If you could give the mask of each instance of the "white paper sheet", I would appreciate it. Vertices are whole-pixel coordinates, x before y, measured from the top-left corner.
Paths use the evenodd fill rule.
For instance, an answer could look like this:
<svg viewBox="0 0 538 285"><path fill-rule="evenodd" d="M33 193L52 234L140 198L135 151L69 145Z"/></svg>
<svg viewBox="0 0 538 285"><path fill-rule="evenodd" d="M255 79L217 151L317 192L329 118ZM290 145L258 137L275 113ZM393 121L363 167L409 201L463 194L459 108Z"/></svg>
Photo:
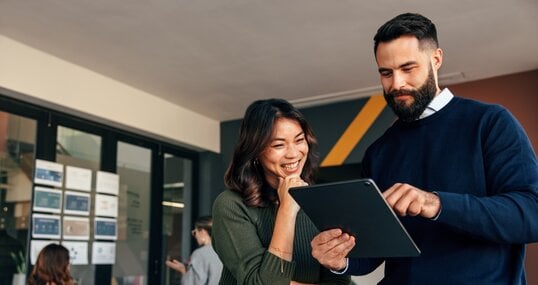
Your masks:
<svg viewBox="0 0 538 285"><path fill-rule="evenodd" d="M92 174L92 170L88 169L71 166L66 166L66 179L65 188L69 189L87 191L91 191Z"/></svg>
<svg viewBox="0 0 538 285"><path fill-rule="evenodd" d="M62 245L66 247L69 251L70 259L71 264L76 265L84 265L88 264L88 242L62 241Z"/></svg>
<svg viewBox="0 0 538 285"><path fill-rule="evenodd" d="M93 242L92 249L92 264L115 264L116 250L116 243L106 242Z"/></svg>
<svg viewBox="0 0 538 285"><path fill-rule="evenodd" d="M98 216L112 217L116 218L118 215L118 198L117 196L113 196L100 194L96 194L95 199L95 215Z"/></svg>
<svg viewBox="0 0 538 285"><path fill-rule="evenodd" d="M118 195L119 191L119 175L113 173L101 171L97 171L96 184L96 191L99 193L107 193L109 194Z"/></svg>

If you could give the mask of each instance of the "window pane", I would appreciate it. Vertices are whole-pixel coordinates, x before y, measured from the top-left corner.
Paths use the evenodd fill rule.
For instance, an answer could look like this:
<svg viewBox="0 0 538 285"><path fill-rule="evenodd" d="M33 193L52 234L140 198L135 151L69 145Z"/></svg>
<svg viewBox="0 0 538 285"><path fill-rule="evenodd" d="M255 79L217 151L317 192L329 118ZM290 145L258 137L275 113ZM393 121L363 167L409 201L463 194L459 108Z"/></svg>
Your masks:
<svg viewBox="0 0 538 285"><path fill-rule="evenodd" d="M118 237L116 247L116 263L113 267L113 276L117 285L138 284L147 284L148 246L149 234L151 175L151 150L149 149L125 143L119 141L118 145L117 166L117 172L120 178L119 210L118 217Z"/></svg>
<svg viewBox="0 0 538 285"><path fill-rule="evenodd" d="M92 170L92 184L90 194L90 201L95 201L95 180L96 174L100 169L101 145L102 137L66 127L59 126L57 132L56 157L56 162L60 163L66 166L73 166ZM94 285L95 266L91 264L91 256L93 236L94 207L92 202L90 205L90 241L88 245L88 265L71 265L71 274L77 280L79 285ZM76 192L71 189L65 188L66 191ZM64 217L69 215L64 213Z"/></svg>
<svg viewBox="0 0 538 285"><path fill-rule="evenodd" d="M0 284L10 284L13 277L17 270L23 270L26 265L25 259L26 253L26 245L28 234L28 223L32 190L32 178L35 150L36 121L4 112L0 112L0 270ZM11 252L22 255L23 259L17 258L18 264L11 257Z"/></svg>
<svg viewBox="0 0 538 285"><path fill-rule="evenodd" d="M163 251L161 263L162 264L164 285L175 284L180 284L181 274L172 270L165 266L165 258L176 259L184 263L188 260L190 253L190 229L190 213L192 181L192 161L190 160L168 154L165 154L164 161L164 171L163 200L162 204L163 208L163 228L162 237Z"/></svg>

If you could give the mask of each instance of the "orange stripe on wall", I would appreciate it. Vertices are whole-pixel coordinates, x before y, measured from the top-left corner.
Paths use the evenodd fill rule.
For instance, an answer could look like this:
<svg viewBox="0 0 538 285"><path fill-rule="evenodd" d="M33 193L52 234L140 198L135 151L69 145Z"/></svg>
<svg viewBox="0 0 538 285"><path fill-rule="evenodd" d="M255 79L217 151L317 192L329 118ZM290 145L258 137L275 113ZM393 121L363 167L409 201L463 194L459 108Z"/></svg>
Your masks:
<svg viewBox="0 0 538 285"><path fill-rule="evenodd" d="M382 95L373 95L367 102L348 127L322 162L321 167L342 165L351 152L355 147L380 114L386 105L386 101Z"/></svg>

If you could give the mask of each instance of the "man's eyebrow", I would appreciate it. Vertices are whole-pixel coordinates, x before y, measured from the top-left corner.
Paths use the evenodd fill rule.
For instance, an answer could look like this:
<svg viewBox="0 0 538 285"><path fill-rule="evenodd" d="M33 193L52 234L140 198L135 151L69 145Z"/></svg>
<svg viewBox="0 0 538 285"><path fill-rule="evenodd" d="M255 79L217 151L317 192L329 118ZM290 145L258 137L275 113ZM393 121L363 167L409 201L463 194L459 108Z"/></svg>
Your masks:
<svg viewBox="0 0 538 285"><path fill-rule="evenodd" d="M400 65L399 68L409 67L411 65L415 65L418 63L415 61L409 61L407 62L406 62Z"/></svg>
<svg viewBox="0 0 538 285"><path fill-rule="evenodd" d="M398 65L398 69L408 67L412 65L414 65L418 63L415 61L409 61L404 63L399 66ZM392 69L388 68L381 67L377 69L379 73L390 71L392 71Z"/></svg>

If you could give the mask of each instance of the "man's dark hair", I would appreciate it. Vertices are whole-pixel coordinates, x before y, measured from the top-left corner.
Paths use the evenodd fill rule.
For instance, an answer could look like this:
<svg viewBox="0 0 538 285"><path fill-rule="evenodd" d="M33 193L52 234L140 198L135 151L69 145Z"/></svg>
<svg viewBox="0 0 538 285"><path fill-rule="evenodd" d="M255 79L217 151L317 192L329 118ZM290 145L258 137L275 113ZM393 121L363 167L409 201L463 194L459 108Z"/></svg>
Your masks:
<svg viewBox="0 0 538 285"><path fill-rule="evenodd" d="M380 27L374 37L374 54L376 54L379 43L384 42L389 42L402 36L407 35L411 35L417 38L421 45L422 49L426 43L429 47L438 48L439 44L438 43L436 27L428 18L416 13L405 13L397 16L387 22Z"/></svg>

